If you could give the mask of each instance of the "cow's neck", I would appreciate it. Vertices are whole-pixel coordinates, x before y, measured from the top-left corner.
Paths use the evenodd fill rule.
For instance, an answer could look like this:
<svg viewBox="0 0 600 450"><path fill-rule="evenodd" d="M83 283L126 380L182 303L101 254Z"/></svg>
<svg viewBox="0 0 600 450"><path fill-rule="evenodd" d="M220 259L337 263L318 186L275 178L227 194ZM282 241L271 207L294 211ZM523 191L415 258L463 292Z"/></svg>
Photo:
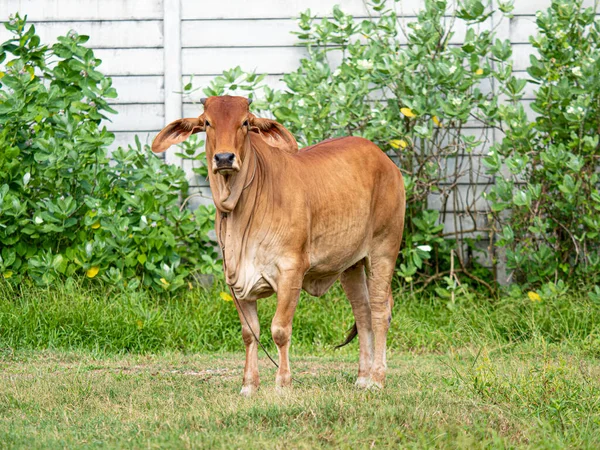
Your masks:
<svg viewBox="0 0 600 450"><path fill-rule="evenodd" d="M252 227L253 219L258 216L264 221L271 209L270 205L259 201L260 196L264 194L266 168L265 159L258 148L252 147L248 139L248 147L245 152L246 158L242 165L242 169L236 175L235 179L226 180L221 176L209 177L214 201L220 216L217 223L220 245L223 246L226 271L226 281L229 285L244 284L248 280L240 280L241 269L240 265L244 258L247 251L248 239L257 231Z"/></svg>
<svg viewBox="0 0 600 450"><path fill-rule="evenodd" d="M251 148L249 138L246 142L245 161L242 161L242 167L240 171L227 177L209 172L209 181L211 188L214 203L220 213L228 214L235 210L239 202L242 195L250 186L257 177L257 173L260 169L256 149Z"/></svg>

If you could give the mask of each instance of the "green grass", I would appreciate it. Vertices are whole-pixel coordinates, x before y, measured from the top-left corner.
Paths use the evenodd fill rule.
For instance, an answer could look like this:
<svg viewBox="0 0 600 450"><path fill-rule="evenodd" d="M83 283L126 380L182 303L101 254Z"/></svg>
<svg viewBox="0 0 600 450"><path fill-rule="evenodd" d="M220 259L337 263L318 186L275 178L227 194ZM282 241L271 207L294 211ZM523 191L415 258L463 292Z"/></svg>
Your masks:
<svg viewBox="0 0 600 450"><path fill-rule="evenodd" d="M3 448L314 448L565 448L598 448L600 444L600 362L554 345L520 345L509 348L477 348L439 354L396 353L390 358L387 388L376 392L357 390L353 385L356 368L354 358L310 357L294 358L293 367L300 383L284 394L274 392L273 368L261 357L262 388L255 397L248 399L238 396L244 355L191 355L173 351L154 355L101 355L85 352L29 351L6 354L0 360L0 439Z"/></svg>
<svg viewBox="0 0 600 450"><path fill-rule="evenodd" d="M524 293L493 300L474 295L460 296L453 302L430 296L397 295L389 341L389 378L385 389L379 393L354 389L358 353L356 342L339 351L332 350L353 322L348 303L338 287L322 299L302 297L295 320L291 354L293 375L302 383L280 396L274 392L274 370L261 352L262 389L251 400L239 397L244 357L238 318L233 303L221 300L219 288L211 291L193 290L179 297L168 298L142 291L123 293L90 286L83 281L46 289L24 284L18 287L0 283L0 440L2 448L326 448L372 448L600 448L600 308L583 289L533 303ZM276 300L266 299L258 302L264 343L275 353L268 331Z"/></svg>
<svg viewBox="0 0 600 450"><path fill-rule="evenodd" d="M209 291L196 289L178 297L169 298L143 291L124 293L73 283L46 289L25 284L15 288L0 282L0 348L85 350L106 353L176 351L205 353L241 351L242 345L239 320L233 302L221 300L219 287ZM585 291L581 291L533 302L525 294L493 300L479 296L458 296L454 303L429 295L413 296L397 293L389 339L389 348L393 351L441 352L478 343L498 345L537 341L570 345L600 357L600 306L589 299ZM338 286L319 300L303 294L295 316L292 349L295 354L332 354L332 347L342 341L353 320L349 304ZM270 335L270 323L277 302L272 298L258 301L263 343L275 351ZM355 349L344 350L336 354L355 354Z"/></svg>

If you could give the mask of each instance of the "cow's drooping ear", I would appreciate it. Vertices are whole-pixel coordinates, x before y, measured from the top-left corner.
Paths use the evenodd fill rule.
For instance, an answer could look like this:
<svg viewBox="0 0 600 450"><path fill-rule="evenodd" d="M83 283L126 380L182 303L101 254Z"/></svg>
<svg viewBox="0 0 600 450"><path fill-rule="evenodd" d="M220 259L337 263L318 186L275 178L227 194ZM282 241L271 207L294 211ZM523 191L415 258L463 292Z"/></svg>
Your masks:
<svg viewBox="0 0 600 450"><path fill-rule="evenodd" d="M205 126L204 115L197 118L183 118L170 123L157 135L152 144L152 151L155 153L160 153L166 151L171 146L185 141L191 135L205 130Z"/></svg>
<svg viewBox="0 0 600 450"><path fill-rule="evenodd" d="M279 148L289 153L296 153L298 150L298 146L296 140L287 129L277 122L269 119L259 118L255 117L253 114L249 114L249 119L250 131L259 134L267 144L273 147Z"/></svg>

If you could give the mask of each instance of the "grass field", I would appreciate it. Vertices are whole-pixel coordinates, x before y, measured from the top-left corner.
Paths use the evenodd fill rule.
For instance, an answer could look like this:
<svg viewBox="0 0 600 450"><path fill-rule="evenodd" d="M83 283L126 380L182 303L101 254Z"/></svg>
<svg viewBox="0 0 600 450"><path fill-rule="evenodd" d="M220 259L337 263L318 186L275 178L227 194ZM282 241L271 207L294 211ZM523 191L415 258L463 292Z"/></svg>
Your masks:
<svg viewBox="0 0 600 450"><path fill-rule="evenodd" d="M600 448L600 308L582 289L531 302L526 294L506 295L496 300L470 294L451 302L430 296L397 295L389 343L389 377L384 391L360 391L353 386L357 368L357 343L334 352L352 321L349 305L337 288L323 299L302 298L294 324L292 372L299 381L288 393L277 394L274 389L274 370L261 352L261 391L250 400L239 396L244 356L237 315L232 303L222 300L219 289L209 291L195 290L174 299L143 292L119 293L86 286L83 282L46 289L25 285L15 288L0 282L0 448L9 448L359 448ZM270 298L259 303L262 330L268 330L275 302ZM263 332L263 342L274 351L269 334Z"/></svg>
<svg viewBox="0 0 600 450"><path fill-rule="evenodd" d="M518 345L507 348L476 348L441 354L392 353L387 387L381 392L360 391L353 387L356 365L352 358L328 356L295 358L292 365L300 383L284 394L274 393L273 370L262 357L262 389L250 400L238 396L243 360L243 355L190 355L169 352L156 355L94 355L90 353L49 351L5 353L0 363L0 439L3 448L276 448L399 448L600 448L600 361L575 354L555 346Z"/></svg>

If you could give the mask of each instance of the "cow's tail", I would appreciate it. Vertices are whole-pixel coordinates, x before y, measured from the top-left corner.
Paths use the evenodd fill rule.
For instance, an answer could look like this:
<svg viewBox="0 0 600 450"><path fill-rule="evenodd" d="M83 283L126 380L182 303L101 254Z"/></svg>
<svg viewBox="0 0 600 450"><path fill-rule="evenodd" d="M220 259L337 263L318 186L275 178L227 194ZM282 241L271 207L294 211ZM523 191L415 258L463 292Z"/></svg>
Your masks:
<svg viewBox="0 0 600 450"><path fill-rule="evenodd" d="M357 336L358 332L356 323L355 322L351 329L348 330L348 333L344 342L336 346L335 348L338 349L348 344L353 341L356 336Z"/></svg>
<svg viewBox="0 0 600 450"><path fill-rule="evenodd" d="M358 333L356 322L352 326L348 331L348 333L344 342L334 347L338 349L345 346L354 340ZM394 302L393 296L391 292L391 287L388 295L388 299L390 306L390 316L388 317L388 321L391 322L391 312L393 308Z"/></svg>

